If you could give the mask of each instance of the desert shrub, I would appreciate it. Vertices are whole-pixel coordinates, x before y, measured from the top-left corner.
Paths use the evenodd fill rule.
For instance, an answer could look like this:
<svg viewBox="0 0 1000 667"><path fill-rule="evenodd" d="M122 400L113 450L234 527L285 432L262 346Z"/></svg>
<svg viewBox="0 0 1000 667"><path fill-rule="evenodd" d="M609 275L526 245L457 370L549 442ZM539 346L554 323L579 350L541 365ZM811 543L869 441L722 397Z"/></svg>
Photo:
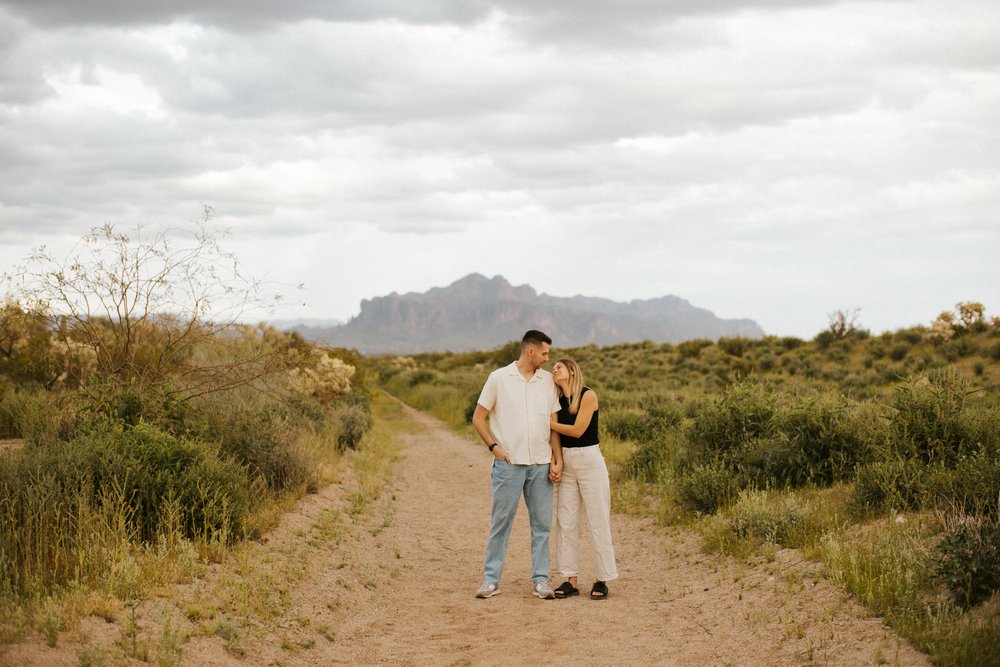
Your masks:
<svg viewBox="0 0 1000 667"><path fill-rule="evenodd" d="M945 369L933 371L924 378L914 378L896 389L893 398L894 411L890 420L891 443L898 456L905 458L916 457L925 462L937 461L952 462L961 454L972 447L964 414L969 398L973 394L966 379L955 371Z"/></svg>
<svg viewBox="0 0 1000 667"><path fill-rule="evenodd" d="M24 438L30 446L70 438L79 424L79 416L73 402L72 393L54 393L43 391L23 390L0 383L0 438Z"/></svg>
<svg viewBox="0 0 1000 667"><path fill-rule="evenodd" d="M989 347L986 353L989 358L995 361L1000 361L1000 343L996 343ZM997 330L1000 331L1000 329Z"/></svg>
<svg viewBox="0 0 1000 667"><path fill-rule="evenodd" d="M814 337L814 342L819 350L827 350L838 338L833 331L827 330L823 330Z"/></svg>
<svg viewBox="0 0 1000 667"><path fill-rule="evenodd" d="M113 421L128 425L136 425L142 422L152 424L174 433L183 433L189 431L188 420L198 418L189 412L189 406L172 394L168 385L144 386L137 383L120 384L95 375L83 386L78 394L80 410L87 420L96 422Z"/></svg>
<svg viewBox="0 0 1000 667"><path fill-rule="evenodd" d="M949 526L945 535L934 550L934 571L951 593L956 603L967 610L985 600L1000 588L1000 521L996 518L985 518L981 516L964 514L948 518L946 522Z"/></svg>
<svg viewBox="0 0 1000 667"><path fill-rule="evenodd" d="M895 343L889 348L888 353L889 358L894 361L901 361L908 355L911 347L908 343Z"/></svg>
<svg viewBox="0 0 1000 667"><path fill-rule="evenodd" d="M680 475L677 481L678 502L683 507L691 511L710 514L731 503L744 484L727 466L719 462L709 462L695 465Z"/></svg>
<svg viewBox="0 0 1000 667"><path fill-rule="evenodd" d="M639 400L639 411L616 411L601 415L601 426L607 434L618 439L633 441L639 443L660 439L667 432L678 427L683 419L682 409L678 404L656 395L648 395Z"/></svg>
<svg viewBox="0 0 1000 667"><path fill-rule="evenodd" d="M961 336L948 341L938 347L939 351L943 357L949 361L954 362L975 352L975 344L971 338L967 336Z"/></svg>
<svg viewBox="0 0 1000 667"><path fill-rule="evenodd" d="M804 533L808 520L807 511L787 497L774 498L768 491L748 490L739 493L738 497L728 511L729 517L728 522L730 529L737 537L755 542L766 542L786 546L796 546L797 538Z"/></svg>
<svg viewBox="0 0 1000 667"><path fill-rule="evenodd" d="M724 352L730 356L739 357L743 356L748 347L748 340L740 337L721 337L717 343L718 347Z"/></svg>
<svg viewBox="0 0 1000 667"><path fill-rule="evenodd" d="M313 348L302 354L300 364L287 372L287 382L291 391L299 396L315 398L323 403L328 404L351 392L351 379L356 371L356 367L323 350Z"/></svg>
<svg viewBox="0 0 1000 667"><path fill-rule="evenodd" d="M958 508L964 512L981 515L996 515L1000 509L998 505L998 494L1000 494L1000 458L986 449L981 450L972 454L960 456L953 468L931 467L926 482L928 494L936 507Z"/></svg>
<svg viewBox="0 0 1000 667"><path fill-rule="evenodd" d="M804 344L804 342L802 339L795 337L782 337L780 340L780 344L783 349L788 350L792 350L797 348Z"/></svg>
<svg viewBox="0 0 1000 667"><path fill-rule="evenodd" d="M645 430L644 421L645 417L644 413L635 411L610 412L606 415L601 414L600 426L610 436L622 440L641 441Z"/></svg>
<svg viewBox="0 0 1000 667"><path fill-rule="evenodd" d="M245 467L249 476L261 478L269 489L277 491L295 488L310 481L310 464L303 453L294 446L293 432L289 425L290 417L285 410L276 407L268 410L239 409L227 414L224 419L214 430L213 434L220 444L221 453Z"/></svg>
<svg viewBox="0 0 1000 667"><path fill-rule="evenodd" d="M766 353L761 355L757 362L757 367L763 372L769 372L775 369L778 364L778 359L773 353Z"/></svg>
<svg viewBox="0 0 1000 667"><path fill-rule="evenodd" d="M654 482L658 480L662 472L669 468L672 457L670 445L666 437L660 437L639 441L637 446L624 464L623 471L628 476L648 482Z"/></svg>
<svg viewBox="0 0 1000 667"><path fill-rule="evenodd" d="M411 373L408 378L408 382L411 387L435 381L436 375L432 370L426 369L420 369Z"/></svg>
<svg viewBox="0 0 1000 667"><path fill-rule="evenodd" d="M246 474L238 464L218 458L213 447L202 442L179 438L144 424L132 427L109 423L76 435L71 442L53 442L45 447L0 457L0 566L8 592L25 594L73 580L106 575L108 551L133 541L154 542L161 533L175 531L190 538L224 542L241 535L250 503Z"/></svg>
<svg viewBox="0 0 1000 667"><path fill-rule="evenodd" d="M712 341L705 339L693 339L677 344L677 350L682 358L689 359L699 357L703 349L712 345Z"/></svg>
<svg viewBox="0 0 1000 667"><path fill-rule="evenodd" d="M698 409L688 429L688 438L697 453L707 459L716 454L724 455L728 452L740 449L753 439L771 433L776 409L776 398L766 387L755 379L751 378L735 383L719 395L703 399L698 405Z"/></svg>
<svg viewBox="0 0 1000 667"><path fill-rule="evenodd" d="M806 462L802 451L781 432L765 437L757 437L744 444L740 449L730 451L725 460L732 469L738 472L740 477L753 486L763 488L771 486L800 485L807 481L807 471Z"/></svg>
<svg viewBox="0 0 1000 667"><path fill-rule="evenodd" d="M801 453L803 471L794 473L790 481L801 483L809 482L824 485L847 479L852 476L857 466L868 461L872 455L871 446L865 435L865 430L855 417L858 408L841 396L825 394L817 397L799 397L787 408L778 412L777 429L788 440L790 448Z"/></svg>
<svg viewBox="0 0 1000 667"><path fill-rule="evenodd" d="M356 449L366 433L371 427L373 423L370 404L370 400L363 393L354 393L335 408L334 415L339 421L341 427L337 442L338 447L342 450L349 449Z"/></svg>
<svg viewBox="0 0 1000 667"><path fill-rule="evenodd" d="M898 330L893 336L894 341L905 343L909 346L915 345L921 342L926 334L927 330L922 327L914 327L912 328Z"/></svg>
<svg viewBox="0 0 1000 667"><path fill-rule="evenodd" d="M508 365L519 358L521 351L521 342L518 340L513 340L496 349L489 358L492 366L498 368Z"/></svg>
<svg viewBox="0 0 1000 667"><path fill-rule="evenodd" d="M161 518L160 513L165 500L175 498L183 509L182 529L189 538L222 535L234 537L240 533L249 504L246 473L238 463L219 458L213 445L175 436L149 425L125 426L109 422L77 434L69 443L58 443L27 453L22 459L25 477L33 480L54 479L61 493L71 498L79 495L99 504L106 488L118 488L130 506L129 522L142 540L155 540Z"/></svg>
<svg viewBox="0 0 1000 667"><path fill-rule="evenodd" d="M852 514L862 517L891 510L919 509L924 505L929 474L928 466L917 460L892 458L887 460L870 463L859 468L856 475L850 505Z"/></svg>
<svg viewBox="0 0 1000 667"><path fill-rule="evenodd" d="M466 402L466 406L463 414L464 420L466 424L471 424L478 404L478 399L481 393L482 392L478 390L471 394L470 394Z"/></svg>

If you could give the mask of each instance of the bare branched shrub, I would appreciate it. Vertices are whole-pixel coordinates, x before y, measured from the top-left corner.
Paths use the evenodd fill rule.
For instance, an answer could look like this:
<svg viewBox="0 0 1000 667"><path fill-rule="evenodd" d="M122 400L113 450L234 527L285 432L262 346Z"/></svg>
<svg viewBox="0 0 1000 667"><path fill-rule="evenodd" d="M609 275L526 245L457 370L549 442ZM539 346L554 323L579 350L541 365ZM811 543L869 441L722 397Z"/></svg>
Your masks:
<svg viewBox="0 0 1000 667"><path fill-rule="evenodd" d="M828 330L833 336L834 340L841 340L860 330L858 323L860 308L853 308L851 309L839 309L828 315L829 321Z"/></svg>
<svg viewBox="0 0 1000 667"><path fill-rule="evenodd" d="M269 305L260 282L245 277L235 256L219 245L226 232L213 229L210 223L215 211L206 205L202 218L190 229L171 229L147 235L142 225L124 233L108 223L91 231L67 260L59 260L43 248L35 250L18 269L15 278L8 277L31 312L47 313L52 331L61 327L69 341L56 357L66 357L75 343L87 346L99 377L117 387L158 388L181 399L255 382L283 369L281 354L264 335L250 337L238 321L252 309ZM205 350L224 347L217 341L242 338L241 357L206 354Z"/></svg>

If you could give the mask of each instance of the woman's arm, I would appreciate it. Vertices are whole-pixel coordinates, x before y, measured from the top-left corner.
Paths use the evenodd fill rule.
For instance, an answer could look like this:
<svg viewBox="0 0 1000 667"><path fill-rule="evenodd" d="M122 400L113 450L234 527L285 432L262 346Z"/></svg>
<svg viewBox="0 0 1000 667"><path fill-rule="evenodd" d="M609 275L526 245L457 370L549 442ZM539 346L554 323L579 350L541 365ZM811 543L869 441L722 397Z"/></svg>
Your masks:
<svg viewBox="0 0 1000 667"><path fill-rule="evenodd" d="M551 429L562 435L574 437L580 437L587 429L593 417L598 408L598 402L596 394L593 390L585 392L581 399L581 404L573 424L558 424L556 413L553 413Z"/></svg>

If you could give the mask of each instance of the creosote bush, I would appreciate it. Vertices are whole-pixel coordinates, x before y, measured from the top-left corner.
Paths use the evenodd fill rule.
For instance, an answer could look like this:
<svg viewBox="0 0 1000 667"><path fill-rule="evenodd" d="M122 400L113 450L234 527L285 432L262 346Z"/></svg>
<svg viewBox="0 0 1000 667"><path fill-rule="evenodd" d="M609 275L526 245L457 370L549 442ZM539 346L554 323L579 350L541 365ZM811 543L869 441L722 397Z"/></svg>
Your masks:
<svg viewBox="0 0 1000 667"><path fill-rule="evenodd" d="M934 549L934 571L947 587L957 604L967 609L984 601L1000 588L1000 518L977 515L959 514L946 518L947 533Z"/></svg>

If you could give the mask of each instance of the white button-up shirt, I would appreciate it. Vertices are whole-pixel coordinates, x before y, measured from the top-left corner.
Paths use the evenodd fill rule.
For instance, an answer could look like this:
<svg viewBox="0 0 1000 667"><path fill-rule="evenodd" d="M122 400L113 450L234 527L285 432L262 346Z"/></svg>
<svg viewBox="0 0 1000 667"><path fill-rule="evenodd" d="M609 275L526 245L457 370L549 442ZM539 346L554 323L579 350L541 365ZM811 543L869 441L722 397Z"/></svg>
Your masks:
<svg viewBox="0 0 1000 667"><path fill-rule="evenodd" d="M508 454L513 464L549 464L551 459L550 434L550 415L560 409L552 374L539 368L529 380L523 379L515 362L491 372L478 399L478 404L489 410L489 422L492 435Z"/></svg>

